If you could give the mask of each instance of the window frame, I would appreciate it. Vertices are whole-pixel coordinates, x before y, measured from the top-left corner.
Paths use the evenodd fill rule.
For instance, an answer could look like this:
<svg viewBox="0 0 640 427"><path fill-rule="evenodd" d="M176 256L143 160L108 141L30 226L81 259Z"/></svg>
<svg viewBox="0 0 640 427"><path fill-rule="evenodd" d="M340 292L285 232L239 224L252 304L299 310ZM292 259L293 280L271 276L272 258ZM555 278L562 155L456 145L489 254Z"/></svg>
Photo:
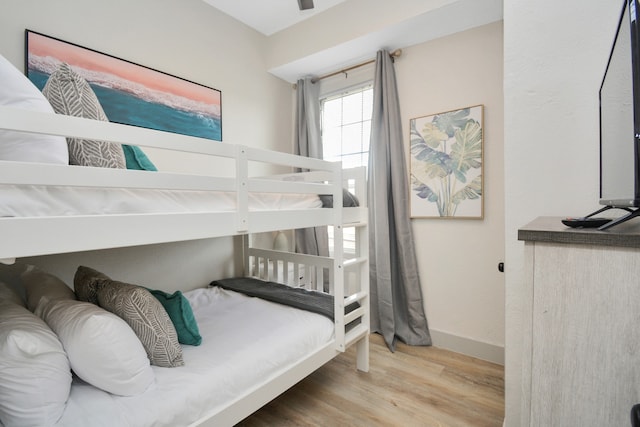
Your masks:
<svg viewBox="0 0 640 427"><path fill-rule="evenodd" d="M324 157L325 148L324 137L325 133L324 114L324 103L329 100L333 100L341 98L360 92L368 90L373 90L373 80L368 80L354 85L320 95L320 121L321 141L323 149L323 159ZM354 227L343 227L344 255L347 258L356 257L356 231ZM332 255L334 244L333 227L328 225L329 245L330 251ZM344 156L341 145L341 158ZM366 155L368 160L369 149L367 150ZM363 119L359 121L354 123L363 123ZM353 191L353 188L348 188L349 191ZM368 167L368 164L360 165ZM366 153L363 150L360 154ZM373 103L373 95L371 98Z"/></svg>

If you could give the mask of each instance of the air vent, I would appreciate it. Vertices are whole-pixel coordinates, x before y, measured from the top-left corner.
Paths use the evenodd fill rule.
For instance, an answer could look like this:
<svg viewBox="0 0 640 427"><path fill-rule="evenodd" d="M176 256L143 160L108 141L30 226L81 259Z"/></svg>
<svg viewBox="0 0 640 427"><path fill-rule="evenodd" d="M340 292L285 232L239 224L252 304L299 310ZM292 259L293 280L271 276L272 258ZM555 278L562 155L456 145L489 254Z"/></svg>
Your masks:
<svg viewBox="0 0 640 427"><path fill-rule="evenodd" d="M298 2L300 10L304 10L313 9L314 7L313 0L298 0Z"/></svg>

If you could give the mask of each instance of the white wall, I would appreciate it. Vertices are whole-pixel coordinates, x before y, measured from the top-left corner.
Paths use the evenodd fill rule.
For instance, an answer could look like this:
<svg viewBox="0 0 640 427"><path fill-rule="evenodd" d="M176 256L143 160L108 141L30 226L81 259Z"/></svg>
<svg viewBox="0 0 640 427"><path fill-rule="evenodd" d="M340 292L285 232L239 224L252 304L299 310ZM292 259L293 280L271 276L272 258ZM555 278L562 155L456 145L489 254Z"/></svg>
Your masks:
<svg viewBox="0 0 640 427"><path fill-rule="evenodd" d="M506 298L506 426L519 426L521 358L522 344L523 243L517 240L517 229L540 215L583 216L598 208L598 90L613 39L622 1L600 2L542 0L537 2L515 0L504 3L505 204Z"/></svg>
<svg viewBox="0 0 640 427"><path fill-rule="evenodd" d="M404 49L396 64L402 118L405 125L405 147L409 146L409 119L480 104L484 104L484 220L416 218L412 221L420 274L429 325L433 336L434 344L499 362L503 361L504 329L504 275L498 271L497 264L504 259L503 147L502 38L502 23L498 22ZM459 347L460 338L468 341L467 345Z"/></svg>
<svg viewBox="0 0 640 427"><path fill-rule="evenodd" d="M30 29L218 89L222 91L223 141L290 152L292 131L292 108L291 85L267 73L264 54L266 38L199 0L64 0L48 1L26 0L0 0L0 53L22 70L24 62L24 30ZM123 280L142 280L157 287L170 289L182 284L188 275L194 282L186 287L202 286L207 280L224 277L233 266L231 237L212 242L196 242L154 246L151 251L133 249L96 252L75 257L63 256L31 261L41 262L69 282L78 263L109 268L114 277ZM194 157L165 154L153 151L148 154L161 170L183 170L206 173L210 164Z"/></svg>

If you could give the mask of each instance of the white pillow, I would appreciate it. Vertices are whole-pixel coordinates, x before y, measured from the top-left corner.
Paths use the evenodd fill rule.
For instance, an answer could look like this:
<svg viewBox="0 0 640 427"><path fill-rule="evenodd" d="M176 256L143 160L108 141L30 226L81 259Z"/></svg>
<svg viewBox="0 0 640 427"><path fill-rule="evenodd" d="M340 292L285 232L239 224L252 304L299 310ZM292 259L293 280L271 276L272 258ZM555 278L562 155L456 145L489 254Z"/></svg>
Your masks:
<svg viewBox="0 0 640 427"><path fill-rule="evenodd" d="M91 303L61 299L51 301L47 304L40 304L36 311L59 337L68 356L71 368L80 378L96 387L116 395L129 396L140 394L154 381L154 375L145 351L137 336L123 319Z"/></svg>
<svg viewBox="0 0 640 427"><path fill-rule="evenodd" d="M0 130L0 160L4 160L61 164L69 165L68 148L66 139L60 136L42 135L4 130ZM16 68L5 58L0 54L0 101L0 105L14 107L34 111L50 113L54 114L54 110L48 101L32 82Z"/></svg>
<svg viewBox="0 0 640 427"><path fill-rule="evenodd" d="M0 421L5 427L18 426L54 425L62 415L69 395L72 378L68 359L58 338L43 321L24 307L7 301L0 303Z"/></svg>

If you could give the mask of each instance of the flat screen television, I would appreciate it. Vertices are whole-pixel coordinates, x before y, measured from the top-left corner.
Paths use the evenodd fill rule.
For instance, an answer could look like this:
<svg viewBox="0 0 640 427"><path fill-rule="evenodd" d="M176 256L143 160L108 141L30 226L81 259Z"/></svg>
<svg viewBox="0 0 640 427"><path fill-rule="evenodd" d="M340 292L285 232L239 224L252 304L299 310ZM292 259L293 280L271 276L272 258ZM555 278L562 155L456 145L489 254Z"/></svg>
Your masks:
<svg viewBox="0 0 640 427"><path fill-rule="evenodd" d="M638 0L625 0L623 6L610 55L599 92L600 104L600 204L606 206L598 212L611 208L618 208L626 210L628 214L608 224L606 228L627 220L635 216L640 204L640 42L638 30Z"/></svg>

